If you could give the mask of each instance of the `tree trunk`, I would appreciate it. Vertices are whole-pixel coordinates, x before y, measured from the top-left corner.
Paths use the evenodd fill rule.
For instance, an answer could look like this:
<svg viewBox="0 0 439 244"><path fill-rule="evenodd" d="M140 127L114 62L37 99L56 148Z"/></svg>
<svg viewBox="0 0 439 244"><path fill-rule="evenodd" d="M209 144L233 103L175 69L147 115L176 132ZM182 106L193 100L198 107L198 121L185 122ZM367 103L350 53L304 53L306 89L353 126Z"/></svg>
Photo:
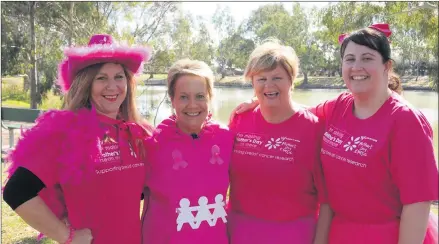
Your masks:
<svg viewBox="0 0 439 244"><path fill-rule="evenodd" d="M416 68L416 78L415 80L417 83L418 79L418 78L420 74L420 63L421 62L417 61Z"/></svg>
<svg viewBox="0 0 439 244"><path fill-rule="evenodd" d="M68 45L69 47L72 46L73 34L73 22L74 6L74 2L70 2L69 5L70 9L69 10L69 28Z"/></svg>
<svg viewBox="0 0 439 244"><path fill-rule="evenodd" d="M29 20L30 28L30 34L31 36L30 40L31 46L30 52L31 66L30 76L31 98L31 104L30 102L31 109L36 109L37 107L37 100L38 102L37 95L37 72L36 51L36 45L35 24L35 16L36 2L29 2L29 12L30 16Z"/></svg>
<svg viewBox="0 0 439 244"><path fill-rule="evenodd" d="M226 67L224 66L222 67L221 67L220 71L221 75L221 79L225 78L226 76Z"/></svg>
<svg viewBox="0 0 439 244"><path fill-rule="evenodd" d="M308 83L308 72L306 71L302 71L302 72L304 76L303 82L302 82L301 86L307 85Z"/></svg>

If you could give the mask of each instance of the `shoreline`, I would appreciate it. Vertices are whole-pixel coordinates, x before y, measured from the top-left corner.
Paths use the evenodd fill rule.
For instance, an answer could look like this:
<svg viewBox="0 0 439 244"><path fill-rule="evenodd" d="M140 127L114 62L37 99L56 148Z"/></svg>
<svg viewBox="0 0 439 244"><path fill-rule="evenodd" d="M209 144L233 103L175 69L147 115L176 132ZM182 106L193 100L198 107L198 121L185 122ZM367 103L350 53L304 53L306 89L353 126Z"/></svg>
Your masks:
<svg viewBox="0 0 439 244"><path fill-rule="evenodd" d="M296 84L294 89L304 90L315 89L329 89L327 90L336 89L347 89L343 82L341 85L340 82L333 82L331 83L325 82L325 84L317 84L309 83L305 85L301 84ZM214 87L219 88L235 88L250 89L252 88L251 84L240 81L220 82L214 82ZM418 86L420 85L410 85L402 83L403 90L408 91L430 91L435 92L435 89L433 87L426 85ZM166 79L153 79L144 81L139 85L152 86L166 86Z"/></svg>

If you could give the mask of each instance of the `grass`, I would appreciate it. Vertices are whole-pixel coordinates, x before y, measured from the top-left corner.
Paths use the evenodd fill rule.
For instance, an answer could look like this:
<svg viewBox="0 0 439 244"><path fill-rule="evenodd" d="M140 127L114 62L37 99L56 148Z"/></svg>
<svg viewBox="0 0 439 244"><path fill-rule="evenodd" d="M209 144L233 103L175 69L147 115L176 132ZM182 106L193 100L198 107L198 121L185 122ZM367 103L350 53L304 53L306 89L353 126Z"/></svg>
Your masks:
<svg viewBox="0 0 439 244"><path fill-rule="evenodd" d="M49 91L46 96L46 98L44 98L42 104L37 107L40 109L46 110L49 109L61 109L63 104L63 101L60 96L58 96L54 95L53 91Z"/></svg>
<svg viewBox="0 0 439 244"><path fill-rule="evenodd" d="M30 92L24 93L23 90L23 77L7 77L2 79L2 106L30 108ZM46 110L49 109L60 109L62 106L62 101L60 96L54 95L53 91L49 91L43 99L42 103L37 108Z"/></svg>
<svg viewBox="0 0 439 244"><path fill-rule="evenodd" d="M13 76L15 77L2 77L1 80L2 84L7 84L22 85L23 83L23 77L17 76Z"/></svg>
<svg viewBox="0 0 439 244"><path fill-rule="evenodd" d="M1 243L8 244L36 244L38 243L36 238L38 234L38 232L24 222L2 199L1 204L2 215L1 236ZM2 163L2 177L3 181L2 184L2 188L4 185L4 179L6 179L6 174L4 173L5 165L6 164ZM56 243L46 238L39 243L44 244L54 244Z"/></svg>
<svg viewBox="0 0 439 244"><path fill-rule="evenodd" d="M9 107L17 107L30 108L30 103L28 102L19 101L15 100L2 100L2 106Z"/></svg>
<svg viewBox="0 0 439 244"><path fill-rule="evenodd" d="M60 109L62 106L62 100L60 100L60 97L55 95L51 92L47 93L47 98L43 99L43 100L42 104L37 107L40 109L46 110L49 109ZM30 108L30 104L31 103L22 101L14 100L2 100L2 106L9 107Z"/></svg>

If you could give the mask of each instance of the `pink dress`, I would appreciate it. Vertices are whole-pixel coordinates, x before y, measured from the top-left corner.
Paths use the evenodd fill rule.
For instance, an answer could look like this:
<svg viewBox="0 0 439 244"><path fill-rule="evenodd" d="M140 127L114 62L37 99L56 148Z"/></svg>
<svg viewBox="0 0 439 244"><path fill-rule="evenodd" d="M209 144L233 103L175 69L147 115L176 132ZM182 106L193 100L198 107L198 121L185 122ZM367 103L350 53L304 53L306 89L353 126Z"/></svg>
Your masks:
<svg viewBox="0 0 439 244"><path fill-rule="evenodd" d="M123 243L141 243L141 229L139 212L140 208L140 197L144 187L145 177L144 157L142 155L143 148L139 142L147 138L147 132L137 124L115 120L83 109L77 113L66 111L50 111L41 116L34 127L24 133L16 148L9 157L13 164L10 173L20 166L27 168L43 181L46 186L40 193L41 197L59 218L68 217L70 223L74 229L90 228L92 232L94 244Z"/></svg>
<svg viewBox="0 0 439 244"><path fill-rule="evenodd" d="M398 244L398 239L400 218L403 205L419 202L438 200L438 171L433 149L432 128L422 113L412 107L401 97L395 93L388 99L374 115L366 119L359 119L353 115L353 96L348 93L343 93L337 98L317 106L314 110L319 117L325 120L326 128L322 141L321 158L325 177L329 203L335 213L330 232L330 244L346 244L350 243L363 244L375 243L380 244ZM430 244L437 243L437 223L435 231L433 218L431 219L424 244Z"/></svg>
<svg viewBox="0 0 439 244"><path fill-rule="evenodd" d="M322 171L319 159L320 142L322 135L322 127L315 115L306 110L297 111L290 119L278 124L271 124L265 121L258 106L254 111L250 111L236 116L229 126L236 136L231 166L230 215L229 226L232 244L266 244L270 243L283 244L291 243L306 244L312 244L315 235L316 221L320 202L325 202L325 195Z"/></svg>
<svg viewBox="0 0 439 244"><path fill-rule="evenodd" d="M233 134L212 121L208 120L196 139L178 129L176 125L175 117L173 116L159 124L154 134L147 144L149 168L147 170L147 185L149 190L145 198L146 205L143 215L143 244L184 244L188 243L197 244L228 244L228 239L226 226L228 218L225 208L225 204L229 182L229 165L233 143Z"/></svg>

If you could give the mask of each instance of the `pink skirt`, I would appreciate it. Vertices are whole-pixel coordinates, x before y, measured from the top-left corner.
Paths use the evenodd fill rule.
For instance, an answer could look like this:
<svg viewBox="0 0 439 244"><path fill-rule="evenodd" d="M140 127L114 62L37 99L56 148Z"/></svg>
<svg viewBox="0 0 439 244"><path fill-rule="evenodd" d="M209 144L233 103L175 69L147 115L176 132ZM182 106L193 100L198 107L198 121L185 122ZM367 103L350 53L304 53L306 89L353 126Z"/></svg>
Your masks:
<svg viewBox="0 0 439 244"><path fill-rule="evenodd" d="M230 239L230 244L267 244L271 243L282 244L289 244L293 243L302 244L312 244L315 235L316 223L316 217L311 217L301 218L294 221L283 222L269 221L234 212L229 212L228 220L228 224Z"/></svg>
<svg viewBox="0 0 439 244"><path fill-rule="evenodd" d="M399 228L399 221L390 222L383 224L376 224L372 225L368 224L354 223L343 219L339 217L334 217L333 222L332 220L329 236L329 244L349 244L353 243L358 244L368 244L372 243L377 244L398 244ZM437 221L438 217L431 213L430 214L429 221L425 238L423 244L438 244L438 223Z"/></svg>

